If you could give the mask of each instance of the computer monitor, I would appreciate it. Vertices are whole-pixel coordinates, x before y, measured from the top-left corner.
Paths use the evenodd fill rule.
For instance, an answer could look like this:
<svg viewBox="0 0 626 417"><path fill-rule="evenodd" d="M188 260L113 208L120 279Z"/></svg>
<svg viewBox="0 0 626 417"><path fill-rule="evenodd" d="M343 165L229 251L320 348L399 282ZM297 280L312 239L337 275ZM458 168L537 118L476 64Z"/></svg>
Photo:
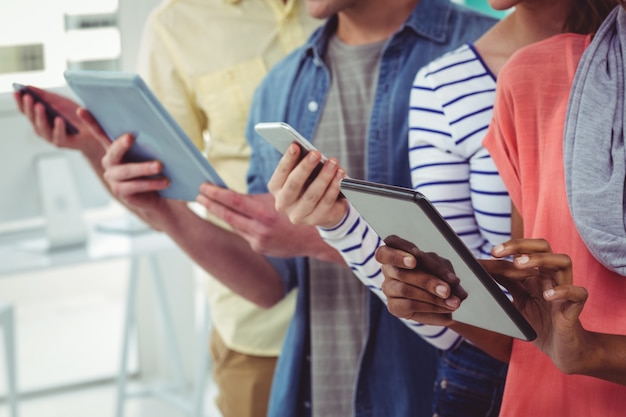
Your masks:
<svg viewBox="0 0 626 417"><path fill-rule="evenodd" d="M55 244L61 245L81 242L80 232L81 211L104 207L111 203L112 198L82 155L77 151L58 148L37 137L28 119L19 111L11 93L1 93L0 98L0 126L2 133L0 137L0 234L18 233L38 228L44 230L51 225L50 222L68 222L64 224L56 224L58 232L79 234L74 236L65 236L69 241L58 240ZM66 87L52 89L58 93L72 97L70 90ZM68 219L59 219L66 214Z"/></svg>

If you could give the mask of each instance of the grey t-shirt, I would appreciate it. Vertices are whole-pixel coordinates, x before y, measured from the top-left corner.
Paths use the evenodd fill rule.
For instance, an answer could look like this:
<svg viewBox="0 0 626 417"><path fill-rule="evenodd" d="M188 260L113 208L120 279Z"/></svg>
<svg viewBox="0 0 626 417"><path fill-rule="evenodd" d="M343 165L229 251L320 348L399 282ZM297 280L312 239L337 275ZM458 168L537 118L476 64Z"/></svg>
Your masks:
<svg viewBox="0 0 626 417"><path fill-rule="evenodd" d="M357 373L367 334L368 306L368 291L347 267L311 259L310 264L312 402L313 417L344 417L354 415L354 399ZM370 114L376 88L381 53L386 41L356 46L344 44L335 36L330 40L325 61L330 70L332 82L314 140L315 145L324 155L336 157L349 176L356 178L364 178L366 143Z"/></svg>

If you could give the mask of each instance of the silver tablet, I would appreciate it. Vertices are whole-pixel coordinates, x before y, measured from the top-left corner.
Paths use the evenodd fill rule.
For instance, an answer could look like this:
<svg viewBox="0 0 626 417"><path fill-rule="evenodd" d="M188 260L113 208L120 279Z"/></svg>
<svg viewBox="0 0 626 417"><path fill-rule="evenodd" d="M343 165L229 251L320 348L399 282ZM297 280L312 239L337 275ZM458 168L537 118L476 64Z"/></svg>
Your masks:
<svg viewBox="0 0 626 417"><path fill-rule="evenodd" d="M468 295L459 308L451 316L457 321L524 340L530 341L536 338L536 333L495 281L473 256L471 252L430 202L420 193L411 189L391 186L365 181L346 178L341 181L340 187L343 194L381 238L396 235L415 244L422 251L435 253L451 262L455 273L461 279L461 286L467 291Z"/></svg>
<svg viewBox="0 0 626 417"><path fill-rule="evenodd" d="M144 82L139 75L128 72L76 70L69 70L64 73L67 83L98 122L112 141L123 134L129 132L137 139L126 157L130 161L160 160L163 164L163 174L171 180L169 188L161 191L160 195L166 198L188 201L194 201L203 182L209 182L223 187L227 186L217 173Z"/></svg>

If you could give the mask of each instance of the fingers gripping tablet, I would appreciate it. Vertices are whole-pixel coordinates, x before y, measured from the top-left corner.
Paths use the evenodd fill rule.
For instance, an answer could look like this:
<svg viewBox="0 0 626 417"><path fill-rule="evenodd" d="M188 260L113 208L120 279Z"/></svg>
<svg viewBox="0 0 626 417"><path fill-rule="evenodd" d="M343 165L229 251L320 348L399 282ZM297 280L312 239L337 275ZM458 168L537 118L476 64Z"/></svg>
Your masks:
<svg viewBox="0 0 626 417"><path fill-rule="evenodd" d="M459 288L453 287L453 291L462 291L467 295L458 309L452 313L453 320L525 340L532 340L537 337L534 330L501 289L495 281L474 257L471 252L430 202L420 193L411 189L391 186L359 180L344 178L339 186L344 195L379 236L384 239L391 236L396 236L417 246L422 252L436 254L438 259L450 268L460 280Z"/></svg>
<svg viewBox="0 0 626 417"><path fill-rule="evenodd" d="M163 164L163 175L169 178L171 186L159 192L162 197L193 202L198 194L200 185L207 181L222 187L227 186L204 156L197 148L139 76L135 73L111 71L67 70L64 75L68 84L99 123L111 140L129 132L135 136L135 142L128 155L128 160L137 161L160 160Z"/></svg>

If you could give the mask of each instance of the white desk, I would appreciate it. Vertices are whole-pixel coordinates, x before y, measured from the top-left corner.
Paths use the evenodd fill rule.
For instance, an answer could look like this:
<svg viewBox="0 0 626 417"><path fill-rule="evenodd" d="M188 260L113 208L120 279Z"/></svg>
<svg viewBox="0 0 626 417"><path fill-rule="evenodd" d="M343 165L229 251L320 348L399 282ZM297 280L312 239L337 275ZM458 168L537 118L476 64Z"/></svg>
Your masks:
<svg viewBox="0 0 626 417"><path fill-rule="evenodd" d="M49 269L123 258L131 260L125 325L123 331L123 341L120 370L127 369L130 332L134 327L137 333L140 369L142 376L150 379L166 377L175 380L177 386L184 385L197 379L197 373L194 369L196 330L193 325L194 315L192 264L167 235L149 229L135 233L104 231L99 226L103 220L111 220L110 216L99 216L86 220L88 237L85 245L49 251L45 249L43 230L0 235L0 277ZM125 375L121 372L119 397L121 401L128 396L125 391ZM152 280L140 280L142 266L146 266ZM122 415L123 402L119 402L117 414ZM180 366L172 368L171 363L178 361ZM124 214L114 212L113 219ZM170 351L163 353L162 344Z"/></svg>
<svg viewBox="0 0 626 417"><path fill-rule="evenodd" d="M118 258L126 258L176 249L176 245L167 235L150 230L143 232L132 234L99 231L97 225L99 221L92 221L88 223L88 237L86 245L48 251L43 247L44 239L42 231L8 234L0 237L0 276L30 272L49 268L101 261Z"/></svg>

